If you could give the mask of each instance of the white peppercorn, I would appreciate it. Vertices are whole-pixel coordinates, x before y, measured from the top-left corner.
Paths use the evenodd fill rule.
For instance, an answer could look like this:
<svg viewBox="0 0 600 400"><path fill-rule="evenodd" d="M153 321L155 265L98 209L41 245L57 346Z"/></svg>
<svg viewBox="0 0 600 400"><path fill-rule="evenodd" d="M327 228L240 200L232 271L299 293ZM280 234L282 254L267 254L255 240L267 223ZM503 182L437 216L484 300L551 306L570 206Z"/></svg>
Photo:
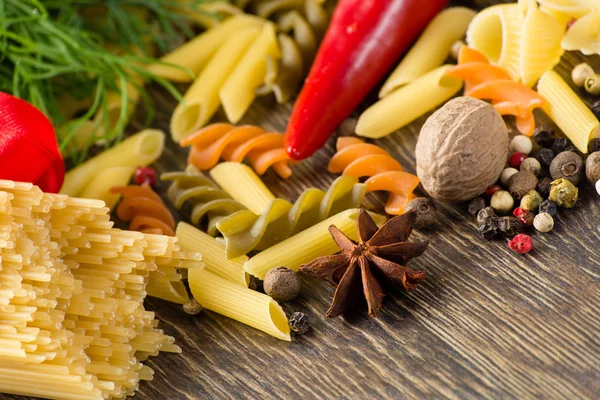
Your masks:
<svg viewBox="0 0 600 400"><path fill-rule="evenodd" d="M500 177L501 182L503 186L507 187L510 177L518 172L520 172L516 169L511 167L508 167L503 170Z"/></svg>
<svg viewBox="0 0 600 400"><path fill-rule="evenodd" d="M552 230L554 226L554 220L552 216L550 214L546 213L541 213L535 216L533 224L535 229L541 232L548 232Z"/></svg>
<svg viewBox="0 0 600 400"><path fill-rule="evenodd" d="M585 79L584 88L589 94L596 95L596 96L600 95L600 74L594 74L590 76L589 76Z"/></svg>
<svg viewBox="0 0 600 400"><path fill-rule="evenodd" d="M514 200L510 193L503 190L499 190L492 196L491 201L491 207L496 211L500 213L505 213L503 214L509 213L512 209L514 205Z"/></svg>
<svg viewBox="0 0 600 400"><path fill-rule="evenodd" d="M534 174L534 175L538 175L540 173L541 169L541 165L539 161L535 158L531 157L529 157L522 161L520 168L520 171L528 171Z"/></svg>
<svg viewBox="0 0 600 400"><path fill-rule="evenodd" d="M512 140L510 144L510 152L512 153L517 152L526 154L530 154L532 150L533 146L532 140L528 137L524 135L516 135Z"/></svg>
<svg viewBox="0 0 600 400"><path fill-rule="evenodd" d="M585 63L580 63L573 68L571 75L574 84L579 87L583 87L586 79L590 76L594 74L594 70L589 64Z"/></svg>

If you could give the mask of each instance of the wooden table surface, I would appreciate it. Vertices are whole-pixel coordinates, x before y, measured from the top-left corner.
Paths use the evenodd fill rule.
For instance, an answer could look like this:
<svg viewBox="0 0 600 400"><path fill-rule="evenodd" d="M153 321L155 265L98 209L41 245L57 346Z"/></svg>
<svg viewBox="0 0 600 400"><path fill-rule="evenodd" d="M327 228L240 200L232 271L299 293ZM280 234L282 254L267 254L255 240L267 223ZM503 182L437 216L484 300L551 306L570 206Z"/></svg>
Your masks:
<svg viewBox="0 0 600 400"><path fill-rule="evenodd" d="M208 311L196 316L185 315L180 306L150 298L145 305L156 312L162 327L183 348L183 354L162 354L147 363L156 371L153 382L142 382L136 399L222 399L235 398L280 399L376 399L384 398L425 399L457 398L466 399L598 399L600 395L600 200L590 186L581 189L581 199L573 210L560 210L552 233L533 235L535 250L526 255L516 255L509 250L504 240L486 242L479 238L473 218L467 214L465 205L438 204L439 220L433 229L415 232L413 240L429 239L431 244L427 253L411 262L412 268L426 271L427 278L416 291L390 293L378 320L368 319L364 311L351 316L329 319L323 317L334 291L323 282L303 277L303 289L298 298L282 306L289 315L298 310L309 315L312 328L306 335L294 337L291 343L281 341L242 324ZM307 186L326 188L336 176L327 172L326 166L333 152L333 138L324 149L294 169L293 177L285 182L269 172L264 180L276 195L293 201ZM408 171L415 172L414 148L425 116L400 131L376 142L392 153ZM257 124L266 129L283 132L292 105L277 105L273 99L265 98L255 103L242 122ZM170 142L157 168L160 172L184 167L186 152ZM159 112L153 125L168 131L168 122L175 103L161 91L153 90ZM558 70L564 77L584 57L574 53L565 56ZM383 197L371 196L374 206L381 207ZM472 7L481 7L495 2L467 2ZM600 68L600 58L587 58L596 68ZM552 126L542 113L537 123ZM1 400L20 398L0 395ZM214 120L225 120L220 113Z"/></svg>

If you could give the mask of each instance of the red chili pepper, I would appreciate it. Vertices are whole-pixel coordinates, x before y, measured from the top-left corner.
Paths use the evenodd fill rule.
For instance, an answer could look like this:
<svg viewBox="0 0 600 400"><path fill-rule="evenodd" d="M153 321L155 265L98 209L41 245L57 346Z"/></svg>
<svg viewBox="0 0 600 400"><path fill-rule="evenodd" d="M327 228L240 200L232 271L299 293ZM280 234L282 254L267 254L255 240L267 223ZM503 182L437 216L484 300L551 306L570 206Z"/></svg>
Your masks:
<svg viewBox="0 0 600 400"><path fill-rule="evenodd" d="M42 112L27 102L0 91L0 178L10 180L35 183L45 192L58 192L61 188L65 172L64 162L59 151L54 130L52 124Z"/></svg>
<svg viewBox="0 0 600 400"><path fill-rule="evenodd" d="M375 85L396 63L434 16L447 4L448 0L340 0L336 8L326 34L300 94L296 102L286 131L285 142L286 149L290 157L299 160L306 158L322 147L338 125L353 111Z"/></svg>

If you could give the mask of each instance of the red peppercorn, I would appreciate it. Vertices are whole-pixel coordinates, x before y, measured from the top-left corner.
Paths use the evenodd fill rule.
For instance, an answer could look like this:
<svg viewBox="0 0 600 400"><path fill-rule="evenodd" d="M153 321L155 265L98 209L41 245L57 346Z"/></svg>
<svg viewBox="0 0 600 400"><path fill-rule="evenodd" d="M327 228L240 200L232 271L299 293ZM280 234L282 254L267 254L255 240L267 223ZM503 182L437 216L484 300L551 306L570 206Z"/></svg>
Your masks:
<svg viewBox="0 0 600 400"><path fill-rule="evenodd" d="M532 249L533 245L531 237L525 234L517 234L512 240L508 242L508 247L513 251L517 253L522 254L528 253Z"/></svg>
<svg viewBox="0 0 600 400"><path fill-rule="evenodd" d="M569 22L568 20L567 27L566 25L567 29L567 30L571 28L571 26L578 20L574 18L572 18Z"/></svg>
<svg viewBox="0 0 600 400"><path fill-rule="evenodd" d="M486 196L487 196L490 198L492 197L494 193L495 193L499 190L501 190L501 187L498 185L492 185L494 186L490 186L485 192Z"/></svg>
<svg viewBox="0 0 600 400"><path fill-rule="evenodd" d="M156 178L156 172L153 168L147 167L137 167L134 174L134 182L139 185L145 184L154 185Z"/></svg>
<svg viewBox="0 0 600 400"><path fill-rule="evenodd" d="M534 213L528 210L518 207L513 212L513 214L522 224L530 226L533 224L534 217L535 217Z"/></svg>
<svg viewBox="0 0 600 400"><path fill-rule="evenodd" d="M509 166L518 170L519 169L521 164L526 157L527 159L527 155L523 153L517 152L514 153L510 155L508 162Z"/></svg>

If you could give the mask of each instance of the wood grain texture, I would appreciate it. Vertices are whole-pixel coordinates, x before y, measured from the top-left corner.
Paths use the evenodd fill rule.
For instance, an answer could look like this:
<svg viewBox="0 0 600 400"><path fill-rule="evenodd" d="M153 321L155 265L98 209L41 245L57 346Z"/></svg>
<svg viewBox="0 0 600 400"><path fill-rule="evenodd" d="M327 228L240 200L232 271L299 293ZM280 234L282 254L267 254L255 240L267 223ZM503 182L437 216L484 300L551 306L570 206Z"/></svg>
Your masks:
<svg viewBox="0 0 600 400"><path fill-rule="evenodd" d="M528 255L516 255L507 248L505 241L484 242L479 238L474 221L466 212L466 205L438 204L439 222L434 229L414 233L413 240L431 239L430 249L421 257L412 261L412 268L426 270L428 279L415 291L390 293L378 320L367 319L365 311L352 316L328 320L323 317L334 291L321 281L303 278L303 291L297 299L284 305L286 312L302 311L308 314L313 328L309 333L286 343L209 311L192 318L178 306L154 299L147 300L147 307L156 311L163 327L183 349L183 355L163 354L147 362L155 371L154 381L141 383L137 399L226 399L233 398L290 399L455 399L598 399L600 395L600 198L586 185L575 209L559 211L553 232L534 236L535 250ZM293 201L305 187L326 188L335 176L325 171L333 151L334 138L325 149L295 168L291 180L283 181L270 172L264 178L276 195ZM376 142L392 153L408 171L414 171L414 150L418 132L426 116L401 131ZM256 103L242 122L258 124L265 129L283 131L291 108L265 98ZM157 168L160 172L184 167L186 152L170 142ZM159 112L154 125L166 130L174 101L155 89L154 94ZM558 70L564 77L583 57L568 53ZM460 2L479 9L495 2ZM383 197L372 196L373 206L381 207ZM587 58L596 68L600 68L600 58ZM541 112L538 116L541 124L551 125ZM0 395L2 400L19 398ZM221 113L214 120L225 120Z"/></svg>

